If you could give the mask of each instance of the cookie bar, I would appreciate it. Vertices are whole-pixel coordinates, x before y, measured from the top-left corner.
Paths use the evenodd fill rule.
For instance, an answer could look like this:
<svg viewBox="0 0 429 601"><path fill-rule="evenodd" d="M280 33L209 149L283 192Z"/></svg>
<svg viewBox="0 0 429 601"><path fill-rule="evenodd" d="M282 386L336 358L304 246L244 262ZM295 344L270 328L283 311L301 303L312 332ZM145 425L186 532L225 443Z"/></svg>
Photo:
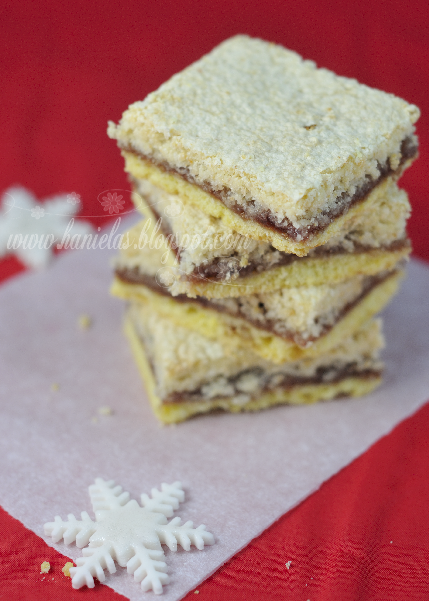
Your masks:
<svg viewBox="0 0 429 601"><path fill-rule="evenodd" d="M236 36L223 43L206 56L172 78L144 100L131 105L117 125L109 123L108 135L117 140L126 160L126 169L135 179L144 179L196 206L243 236L267 242L280 251L304 256L312 249L343 233L350 211L367 202L378 186L397 178L418 153L414 125L419 116L419 109L401 99L332 73L280 46L244 36Z"/></svg>
<svg viewBox="0 0 429 601"><path fill-rule="evenodd" d="M130 340L134 355L145 382L149 398L156 416L165 423L179 422L199 413L204 413L218 409L233 412L258 410L277 404L308 404L341 396L360 396L373 390L381 381L382 366L378 357L380 349L383 345L380 320L369 322L339 346L318 359L303 359L297 362L275 365L245 350L238 351L232 357L219 341L214 341L180 326L140 306L131 305L126 316L126 332Z"/></svg>
<svg viewBox="0 0 429 601"><path fill-rule="evenodd" d="M364 205L350 224L349 230L344 235L333 238L326 244L311 251L306 257L280 252L267 243L247 238L223 225L222 221L206 215L198 208L184 203L179 197L167 194L143 179L137 184L137 191L133 195L134 202L146 219L129 230L118 264L118 271L133 272L133 278L137 283L139 271L145 272L146 255L145 248L150 247L159 256L159 267L164 266L164 272L171 282L166 281L170 293L211 298L234 297L251 294L256 291L267 292L289 287L321 285L326 282L335 283L359 274L371 275L392 269L401 260L407 258L411 250L405 228L410 209L407 194L393 183L383 195L380 189L373 202Z"/></svg>
<svg viewBox="0 0 429 601"><path fill-rule="evenodd" d="M343 339L351 335L383 308L395 293L402 277L402 270L397 270L375 276L356 276L335 285L329 284L312 287L289 288L266 294L257 294L236 298L209 300L200 297L193 299L183 296L172 297L164 287L158 283L156 276L147 275L145 283L136 284L117 274L111 290L113 294L123 299L141 304L144 311L149 308L173 322L213 340L218 340L233 353L236 348L245 348L274 363L297 360L302 357L318 356L337 346Z"/></svg>

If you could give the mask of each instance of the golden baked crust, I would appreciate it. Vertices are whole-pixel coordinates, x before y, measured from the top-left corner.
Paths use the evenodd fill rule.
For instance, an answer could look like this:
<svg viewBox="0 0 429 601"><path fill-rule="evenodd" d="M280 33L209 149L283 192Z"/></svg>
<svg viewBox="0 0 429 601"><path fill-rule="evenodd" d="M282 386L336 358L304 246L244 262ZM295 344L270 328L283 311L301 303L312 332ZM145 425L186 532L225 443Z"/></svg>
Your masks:
<svg viewBox="0 0 429 601"><path fill-rule="evenodd" d="M276 364L260 357L247 348L232 349L222 341L212 339L175 323L169 318L156 313L141 303L131 303L127 312L142 342L152 367L157 385L157 393L164 402L176 402L186 400L208 400L221 396L235 396L237 402L245 402L249 395L254 397L271 388L285 387L297 383L307 383L332 382L347 375L353 375L382 370L379 360L379 351L385 345L381 332L381 319L371 320L337 346L322 355Z"/></svg>
<svg viewBox="0 0 429 601"><path fill-rule="evenodd" d="M387 196L376 196L376 202L365 203L366 209L349 222L349 228L343 235L332 238L324 245L311 251L305 258L277 251L267 243L244 237L224 225L221 220L208 216L195 206L183 201L180 197L168 194L144 180L135 180L136 189L132 200L145 218L126 233L127 242L116 262L119 269L155 273L152 268L158 263L159 268L170 266L173 283L168 288L173 295L186 294L191 297L221 298L242 296L256 292L268 292L287 287L320 285L328 282L335 283L359 274L369 275L393 269L395 264L409 255L411 248L404 229L411 209L406 193L393 184L387 189Z"/></svg>
<svg viewBox="0 0 429 601"><path fill-rule="evenodd" d="M256 327L247 320L201 306L194 302L178 302L173 298L155 292L146 286L126 283L115 277L111 290L112 294L129 301L142 302L155 313L169 318L174 323L199 333L232 349L243 347L274 363L280 364L287 361L294 361L304 357L316 357L339 345L344 339L350 336L385 306L396 292L403 274L399 271L392 274L375 287L350 310L324 335L311 344L304 347L273 333Z"/></svg>
<svg viewBox="0 0 429 601"><path fill-rule="evenodd" d="M326 228L321 230L308 239L300 240L295 240L276 231L263 226L255 221L245 219L220 202L209 193L199 187L188 182L176 174L167 172L130 152L122 151L125 161L125 170L137 179L146 179L169 194L176 195L185 202L193 204L206 214L221 220L225 226L248 238L268 242L278 250L283 252L295 254L299 256L306 256L310 250L327 243L334 237L345 235L350 228L352 223L369 210L371 205L378 204L380 199L387 197L394 182L394 178L388 177L374 188L363 201L352 206L347 212L333 220Z"/></svg>
<svg viewBox="0 0 429 601"><path fill-rule="evenodd" d="M358 397L367 394L381 384L382 380L381 376L346 377L337 382L332 382L316 384L302 384L293 386L287 390L274 390L263 393L256 399L252 399L244 403L236 403L233 398L220 398L204 401L192 401L176 403L163 404L156 392L156 385L152 370L140 339L130 318L128 316L125 321L125 332L130 342L133 354L145 384L146 390L154 413L159 420L166 424L178 423L198 414L206 413L218 410L222 410L234 413L245 411L256 411L280 404L312 404L316 402L330 400L342 396Z"/></svg>
<svg viewBox="0 0 429 601"><path fill-rule="evenodd" d="M318 286L328 282L334 284L358 275L372 275L393 269L396 264L408 257L411 247L405 236L405 226L410 210L407 194L392 183L385 195L365 204L367 209L350 220L350 228L324 245L311 251L305 258L274 250L268 243L246 238L222 224L220 220L207 216L192 205L184 203L178 196L169 195L141 179L137 184L140 194L134 191L132 200L145 218L125 233L123 247L114 262L118 273L130 272L155 275L162 269L171 279L168 289L172 295L185 294L191 297L201 296L214 299L243 296L256 292L267 293L287 287ZM206 268L210 263L220 270L221 276L218 280L206 276ZM249 269L253 263L257 268Z"/></svg>
<svg viewBox="0 0 429 601"><path fill-rule="evenodd" d="M398 249L388 250L379 249L353 253L342 253L317 257L307 257L301 262L297 261L287 265L276 267L260 273L250 274L230 283L214 283L203 279L192 281L179 281L174 286L175 294L185 294L191 298L199 296L215 299L230 297L234 298L251 294L255 292L262 293L269 293L283 288L290 287L319 286L327 282L335 284L358 275L372 276L382 272L393 270L400 261L408 258L411 250L410 245L405 244Z"/></svg>
<svg viewBox="0 0 429 601"><path fill-rule="evenodd" d="M131 228L126 234L126 246L114 260L114 266L118 275L125 274L121 277L126 281L126 274L132 272L134 280L138 280L140 273L143 280L146 275L155 276L159 273L166 271L171 278L171 285L166 286L172 295L185 294L190 298L203 297L210 299L235 298L256 293L269 293L285 288L320 286L328 282L333 285L356 276L371 276L394 269L397 264L408 258L412 248L407 240L388 248L379 248L350 252L341 252L330 254L316 254L294 260L289 264L272 267L260 272L255 272L227 281L218 282L202 277L187 278L182 276L182 268L162 233L159 230L151 243L150 237L155 228L146 220ZM142 230L149 240L139 249L139 240ZM145 224L150 226L144 231Z"/></svg>

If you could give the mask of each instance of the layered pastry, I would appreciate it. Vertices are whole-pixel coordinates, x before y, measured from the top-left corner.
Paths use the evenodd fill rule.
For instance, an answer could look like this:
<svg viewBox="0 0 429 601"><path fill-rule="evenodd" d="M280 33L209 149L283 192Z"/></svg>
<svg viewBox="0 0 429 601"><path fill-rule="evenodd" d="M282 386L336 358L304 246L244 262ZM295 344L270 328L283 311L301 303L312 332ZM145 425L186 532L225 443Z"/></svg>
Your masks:
<svg viewBox="0 0 429 601"><path fill-rule="evenodd" d="M418 153L414 125L419 116L418 108L394 96L337 75L280 46L244 36L236 36L223 43L203 58L173 77L145 99L130 106L118 125L109 123L108 135L116 139L126 161L126 169L136 180L144 179L168 192L179 196L243 236L268 243L278 250L302 256L336 236L341 236L363 204L370 202L378 186L387 180L396 180Z"/></svg>
<svg viewBox="0 0 429 601"><path fill-rule="evenodd" d="M231 355L221 342L209 339L198 333L177 325L167 318L161 316L143 304L132 304L127 311L126 330L136 360L145 382L147 392L155 414L164 424L182 421L194 415L219 409L233 412L258 410L279 404L307 404L344 396L359 396L372 390L381 382L382 364L379 360L379 352L383 345L380 320L371 321L329 352L319 358L307 358L278 365L265 360L244 349Z"/></svg>
<svg viewBox="0 0 429 601"><path fill-rule="evenodd" d="M238 347L246 348L272 362L281 363L307 356L317 356L336 346L346 337L351 335L386 305L396 291L403 272L399 267L372 275L359 274L336 283L327 283L316 286L285 287L269 293L256 292L245 296L214 299L207 299L203 297L190 298L185 295L172 296L163 282L163 248L152 248L148 245L139 252L139 262L137 271L125 251L115 261L116 275L112 288L113 294L129 301L140 302L176 324L184 326L212 340L220 340L226 348L234 349Z"/></svg>
<svg viewBox="0 0 429 601"><path fill-rule="evenodd" d="M312 250L304 257L278 251L271 244L242 236L223 224L221 220L207 215L198 208L183 201L180 197L166 193L146 180L134 181L136 190L133 196L134 203L146 219L128 231L122 252L122 267L117 270L118 278L138 284L140 272L144 281L148 259L145 247L159 249L159 276L172 295L185 294L190 297L201 296L208 298L236 297L259 292L271 292L285 287L316 286L327 282L335 283L357 275L372 275L393 269L397 263L408 257L411 247L406 235L406 222L411 211L406 192L393 183L379 186L371 201L363 205L345 233L331 239L322 246Z"/></svg>
<svg viewBox="0 0 429 601"><path fill-rule="evenodd" d="M414 125L420 110L401 99L334 74L279 46L245 36L235 36L174 77L142 101L130 105L117 125L110 123L107 134L118 142L133 189L133 200L141 219L124 235L122 247L114 262L113 294L127 301L126 331L144 379L155 415L165 423L179 422L196 414L219 409L234 412L260 409L279 404L301 404L368 393L381 382L381 322L375 318L396 292L411 248L405 228L411 210L406 193L398 187L397 180L418 154Z"/></svg>

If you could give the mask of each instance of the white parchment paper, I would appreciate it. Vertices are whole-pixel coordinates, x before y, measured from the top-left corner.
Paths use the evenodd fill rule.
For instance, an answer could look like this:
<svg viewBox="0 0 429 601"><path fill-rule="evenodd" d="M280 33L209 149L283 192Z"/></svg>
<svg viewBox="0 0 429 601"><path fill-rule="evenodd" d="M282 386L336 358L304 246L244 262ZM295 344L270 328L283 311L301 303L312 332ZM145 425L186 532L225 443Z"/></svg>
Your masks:
<svg viewBox="0 0 429 601"><path fill-rule="evenodd" d="M174 427L160 427L151 412L137 369L122 331L122 302L107 294L111 277L108 250L73 251L59 258L47 271L18 277L0 288L0 505L43 538L43 524L56 516L92 512L87 489L97 476L116 480L135 498L164 482L182 481L186 489L186 501L176 515L204 524L216 536L217 544L202 551L172 553L166 550L171 583L165 587L164 600L178 600L262 531L429 399L429 267L413 260L402 291L386 312L387 370L385 383L379 390L363 399L338 401L307 407L280 407L256 414L204 416ZM153 592L145 593L121 567L115 575L106 577L108 585L132 600L154 598ZM79 330L77 318L85 312L94 318L93 327L86 331ZM81 552L74 546L54 546L75 559ZM99 407L108 405L115 413L110 416L96 416ZM51 391L52 383L59 383L59 391Z"/></svg>

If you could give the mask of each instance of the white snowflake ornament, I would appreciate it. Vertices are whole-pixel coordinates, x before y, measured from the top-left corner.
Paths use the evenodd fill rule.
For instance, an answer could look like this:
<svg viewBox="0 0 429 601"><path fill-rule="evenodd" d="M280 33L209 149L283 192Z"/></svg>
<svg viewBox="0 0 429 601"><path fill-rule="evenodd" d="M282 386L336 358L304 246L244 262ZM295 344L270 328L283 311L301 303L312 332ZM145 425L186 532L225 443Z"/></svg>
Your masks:
<svg viewBox="0 0 429 601"><path fill-rule="evenodd" d="M76 559L77 567L71 568L72 585L76 590L86 584L90 588L94 587L94 576L101 582L105 579L105 569L112 573L116 572L115 561L122 567L127 567L128 573L133 574L135 582L141 582L142 591L152 590L157 594L163 594L163 585L169 582L165 557L161 544L166 544L171 551L177 551L178 543L186 551L190 550L191 544L202 550L205 544L210 545L214 544L214 536L206 530L204 524L195 529L191 520L181 526L181 518L175 517L169 523L167 520L184 500L184 494L180 481L170 485L162 483L161 490L152 489L150 498L147 494L141 494L141 505L135 500L131 500L128 492L122 492L122 486L115 486L114 481L106 481L98 477L93 485L88 488L95 516L94 522L85 511L81 513L81 520L78 520L70 513L66 522L57 515L54 522L44 524L45 535L51 536L54 542L59 542L62 538L67 545L75 541L79 548L87 547L82 551L83 557Z"/></svg>
<svg viewBox="0 0 429 601"><path fill-rule="evenodd" d="M73 220L80 207L78 201L71 206L66 195L57 195L43 202L43 206L39 205L31 192L23 187L13 187L6 191L0 204L0 257L9 254L14 254L28 267L36 269L46 267L52 257L55 243L63 238L68 231L69 236L89 234L93 230L89 222Z"/></svg>

